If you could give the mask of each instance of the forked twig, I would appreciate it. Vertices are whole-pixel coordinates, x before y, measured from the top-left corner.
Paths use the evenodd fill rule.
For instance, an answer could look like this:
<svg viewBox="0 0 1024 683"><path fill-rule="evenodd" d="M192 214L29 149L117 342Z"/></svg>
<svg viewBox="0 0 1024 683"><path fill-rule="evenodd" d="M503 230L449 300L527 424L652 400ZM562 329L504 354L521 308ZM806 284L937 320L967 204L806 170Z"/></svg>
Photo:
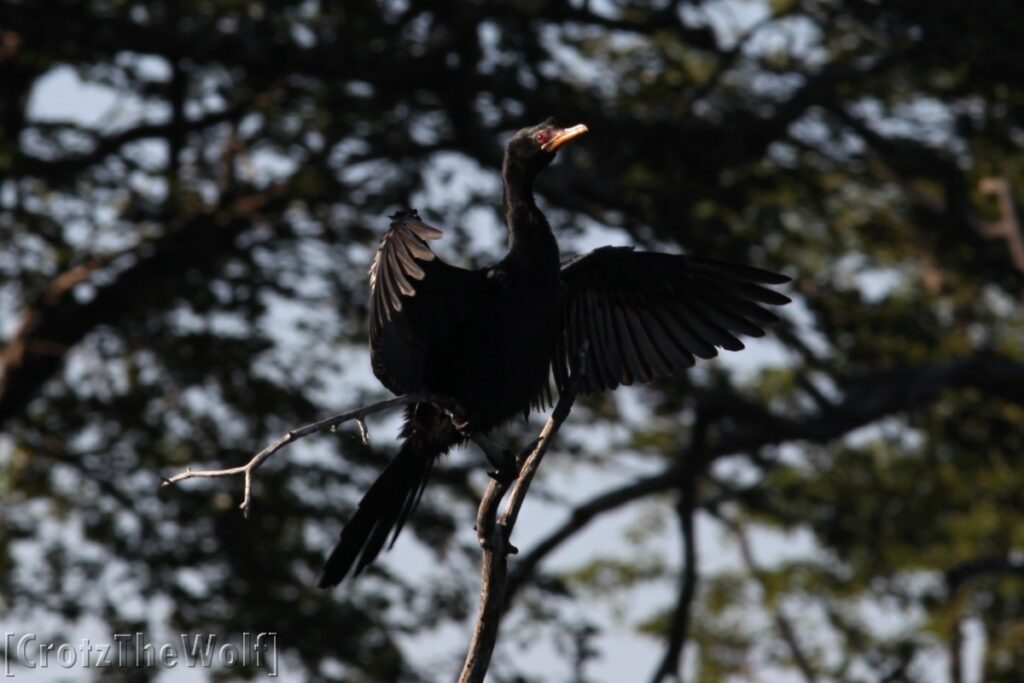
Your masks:
<svg viewBox="0 0 1024 683"><path fill-rule="evenodd" d="M481 602L468 653L459 679L460 683L478 683L484 680L495 644L505 602L505 587L507 575L507 555L516 552L509 539L532 480L552 440L567 417L576 398L579 372L574 371L537 440L516 460L514 481L497 475L489 484L478 509L478 527L483 547L483 560L481 574ZM284 446L314 433L333 431L346 422L356 421L364 442L368 439L365 417L399 406L423 402L432 404L449 413L456 426L481 447L491 461L502 460L503 450L485 435L470 431L462 409L447 397L429 393L414 393L379 402L317 421L287 432L254 455L247 463L236 467L212 470L193 470L189 468L163 481L164 487L192 478L244 477L244 494L240 507L247 516L251 507L251 492L253 472ZM511 492L500 517L497 512L501 501L510 488ZM584 365L586 346L581 350L579 368Z"/></svg>
<svg viewBox="0 0 1024 683"><path fill-rule="evenodd" d="M247 518L251 507L251 489L253 472L274 454L285 446L302 438L318 432L336 431L339 426L350 421L356 421L364 444L368 441L369 435L365 420L367 416L396 407L417 403L431 403L453 415L453 418L464 422L462 410L452 401L444 396L428 393L413 393L382 401L350 411L332 416L289 431L258 452L244 465L230 468L210 470L192 470L190 466L184 471L163 480L162 486L172 485L182 481L194 478L214 478L244 475L244 494L240 507Z"/></svg>
<svg viewBox="0 0 1024 683"><path fill-rule="evenodd" d="M504 510L498 518L497 510L502 498L509 487L509 482L495 479L490 482L479 506L477 517L478 533L483 549L480 602L472 636L458 683L482 683L487 673L505 606L505 593L508 571L508 555L517 553L516 549L510 542L510 537L530 485L543 457L562 424L568 416L577 394L580 372L574 371L544 427L521 461ZM584 368L586 345L581 350L579 368Z"/></svg>

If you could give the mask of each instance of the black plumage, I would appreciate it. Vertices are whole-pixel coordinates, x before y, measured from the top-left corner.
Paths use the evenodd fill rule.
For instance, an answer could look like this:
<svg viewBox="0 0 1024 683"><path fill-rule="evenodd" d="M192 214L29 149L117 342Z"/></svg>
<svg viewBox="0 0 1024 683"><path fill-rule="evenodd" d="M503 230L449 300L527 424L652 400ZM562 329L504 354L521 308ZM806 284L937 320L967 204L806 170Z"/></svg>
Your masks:
<svg viewBox="0 0 1024 683"><path fill-rule="evenodd" d="M533 197L533 180L553 159L558 148L587 131L583 125L562 130L549 121L517 132L506 147L502 171L510 249L504 259L490 268L468 270L448 265L432 252L427 242L443 235L410 210L395 214L371 265L370 344L374 374L395 394L425 391L448 396L466 411L472 429L486 432L546 401L551 373L559 390L564 388L586 341L585 368L579 390L590 393L639 382L646 383L692 366L697 358L712 358L719 348L742 350L740 335L759 336L777 317L763 306L786 304L788 298L764 286L788 282L784 276L756 268L695 257L646 252L623 247L604 247L561 264L557 242ZM330 587L373 561L390 536L392 544L418 502L436 459L465 438L446 414L428 403L407 408L401 449L363 498L326 563L319 585Z"/></svg>

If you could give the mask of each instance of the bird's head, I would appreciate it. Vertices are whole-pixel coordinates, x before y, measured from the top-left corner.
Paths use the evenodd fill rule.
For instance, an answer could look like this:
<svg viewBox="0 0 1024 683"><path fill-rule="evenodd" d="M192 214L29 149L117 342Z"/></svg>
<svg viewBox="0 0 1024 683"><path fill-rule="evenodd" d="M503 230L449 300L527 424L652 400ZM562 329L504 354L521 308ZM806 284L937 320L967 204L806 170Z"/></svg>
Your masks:
<svg viewBox="0 0 1024 683"><path fill-rule="evenodd" d="M505 154L505 169L523 172L533 177L546 167L554 158L557 150L569 142L579 137L588 131L587 125L580 124L565 128L558 126L552 118L544 122L518 131L513 135L507 144Z"/></svg>

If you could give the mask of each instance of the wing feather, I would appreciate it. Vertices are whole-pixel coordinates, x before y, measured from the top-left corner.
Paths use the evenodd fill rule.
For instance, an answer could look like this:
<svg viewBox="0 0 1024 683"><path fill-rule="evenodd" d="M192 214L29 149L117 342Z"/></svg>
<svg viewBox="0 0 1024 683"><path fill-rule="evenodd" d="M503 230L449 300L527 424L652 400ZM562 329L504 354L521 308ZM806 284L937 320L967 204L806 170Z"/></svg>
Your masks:
<svg viewBox="0 0 1024 683"><path fill-rule="evenodd" d="M646 382L692 366L696 358L714 358L718 347L733 351L745 348L740 336L758 337L765 335L764 326L777 322L779 318L765 307L787 304L790 299L767 286L788 283L789 277L751 266L685 256L635 251L628 247L606 247L569 260L561 269L565 292L563 322L554 367L556 386L564 387L572 368L577 365L576 351L585 340L590 348L586 356L587 376L581 384L582 391L612 389L620 383Z"/></svg>
<svg viewBox="0 0 1024 683"><path fill-rule="evenodd" d="M625 373L622 354L617 341L612 311L610 306L602 304L600 316L601 325L608 350L608 354L603 360L609 371L612 381L608 388L613 389L625 381Z"/></svg>
<svg viewBox="0 0 1024 683"><path fill-rule="evenodd" d="M790 302L789 298L772 290L766 288L757 284L746 282L730 282L723 285L726 290L748 300L760 303L777 306L786 304Z"/></svg>
<svg viewBox="0 0 1024 683"><path fill-rule="evenodd" d="M598 364L599 354L598 343L593 334L593 326L594 314L592 297L585 295L579 299L579 304L576 308L573 324L573 329L577 332L574 336L573 348L580 348L581 340L585 337L590 340L585 356L587 370L582 380L585 387L589 389L600 385L601 370Z"/></svg>
<svg viewBox="0 0 1024 683"><path fill-rule="evenodd" d="M421 280L425 277L425 272L417 263L414 257L410 252L410 246L401 241L395 241L395 256L401 267L404 272L414 279Z"/></svg>
<svg viewBox="0 0 1024 683"><path fill-rule="evenodd" d="M439 230L423 223L415 209L394 214L389 228L382 238L370 268L371 304L388 320L402 308L402 296L411 297L416 295L415 282L424 280L425 270L415 261L429 262L437 258L424 240L439 239L443 233Z"/></svg>
<svg viewBox="0 0 1024 683"><path fill-rule="evenodd" d="M705 306L695 305L689 302L680 303L680 306L688 312L687 321L701 336L715 346L732 351L738 351L745 348L742 342L723 327L719 326L712 320L713 316Z"/></svg>
<svg viewBox="0 0 1024 683"><path fill-rule="evenodd" d="M583 335L580 326L585 318L585 301L581 299L573 303L572 314L568 329L569 333L567 347L567 353L578 353ZM570 367L575 365L576 358L568 358L568 364Z"/></svg>
<svg viewBox="0 0 1024 683"><path fill-rule="evenodd" d="M591 364L588 369L592 368L597 376L596 381L591 383L599 388L614 388L618 383L619 369L612 364L612 349L610 345L606 320L599 301L593 292L588 292L587 297L589 305L588 310L590 317L590 340L592 345L591 358Z"/></svg>
<svg viewBox="0 0 1024 683"><path fill-rule="evenodd" d="M671 341L671 344L666 344L665 348L672 358L674 367L678 370L682 370L691 367L695 364L694 354L688 348L678 332L678 325L673 322L671 314L664 310L647 311L650 316L664 332L667 339Z"/></svg>
<svg viewBox="0 0 1024 683"><path fill-rule="evenodd" d="M685 345L687 349L697 357L704 359L709 359L717 356L717 351L712 343L703 338L695 328L686 309L673 301L665 306L666 317L674 325L677 336Z"/></svg>
<svg viewBox="0 0 1024 683"><path fill-rule="evenodd" d="M450 303L451 291L468 292L470 288L452 286L471 276L470 272L444 264L431 250L426 241L441 238L441 231L424 223L415 209L394 213L389 227L381 239L369 270L370 291L370 347L374 373L388 388L397 393L421 390L424 370L424 349L428 343L425 335L429 334L420 321L440 307L458 305ZM412 302L417 302L418 314L410 316L407 310ZM375 541L383 544L385 539L381 538Z"/></svg>
<svg viewBox="0 0 1024 683"><path fill-rule="evenodd" d="M630 380L622 383L628 385L636 381L646 383L650 381L650 374L642 363L634 341L631 335L627 318L627 312L621 304L617 304L614 309L617 335L621 348L624 352L628 373L626 377Z"/></svg>
<svg viewBox="0 0 1024 683"><path fill-rule="evenodd" d="M678 366L676 361L673 357L673 352L675 348L675 343L664 331L648 308L643 308L637 311L637 319L649 341L658 366L657 376L665 376L671 374Z"/></svg>
<svg viewBox="0 0 1024 683"><path fill-rule="evenodd" d="M641 381L646 384L656 377L664 377L672 372L667 368L663 368L659 361L660 359L640 321L639 310L634 307L626 317L630 328L630 332L637 349L637 354L640 359L640 365L644 371L644 376Z"/></svg>

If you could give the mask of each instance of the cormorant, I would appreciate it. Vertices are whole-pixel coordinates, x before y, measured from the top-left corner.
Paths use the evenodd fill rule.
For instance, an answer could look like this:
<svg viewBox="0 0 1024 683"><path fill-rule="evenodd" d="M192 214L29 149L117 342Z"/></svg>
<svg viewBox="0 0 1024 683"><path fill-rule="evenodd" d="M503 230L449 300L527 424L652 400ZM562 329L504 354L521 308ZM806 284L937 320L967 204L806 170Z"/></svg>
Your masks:
<svg viewBox="0 0 1024 683"><path fill-rule="evenodd" d="M712 358L720 348L737 351L744 347L736 335L763 336L763 327L778 319L762 305L783 305L790 299L761 285L787 283L786 276L751 267L689 256L637 251L630 247L604 247L561 263L557 241L534 199L533 186L538 174L552 162L558 149L588 131L584 124L561 129L551 120L516 132L506 145L503 164L504 208L509 237L508 255L494 266L470 271L447 264L432 252L427 241L439 239L443 232L426 224L413 209L395 214L370 266L370 344L373 372L393 393L429 392L449 397L464 410L472 429L484 433L544 402L549 390L549 376L553 373L556 388L563 389L586 341L585 364L578 391L585 394L651 380L692 366L697 358ZM400 450L363 497L326 563L318 585L334 586L353 570L356 576L375 559L390 535L392 543L415 508L437 458L467 438L446 412L426 402L407 407Z"/></svg>

